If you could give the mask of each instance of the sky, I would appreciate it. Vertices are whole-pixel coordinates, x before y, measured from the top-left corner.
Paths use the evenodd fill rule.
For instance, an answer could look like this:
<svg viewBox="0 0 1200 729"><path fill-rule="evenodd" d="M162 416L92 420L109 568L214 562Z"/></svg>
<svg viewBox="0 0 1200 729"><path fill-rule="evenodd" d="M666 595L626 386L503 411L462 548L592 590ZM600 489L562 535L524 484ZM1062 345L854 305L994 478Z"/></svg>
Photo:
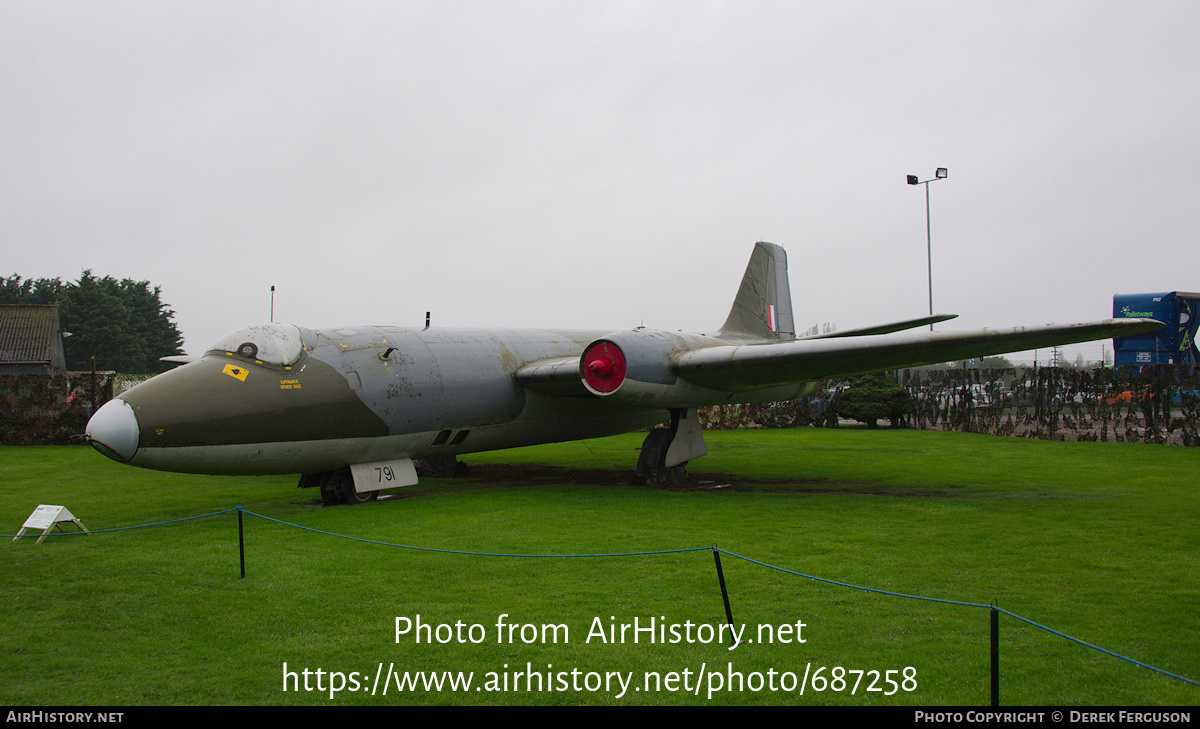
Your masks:
<svg viewBox="0 0 1200 729"><path fill-rule="evenodd" d="M251 323L274 320L316 328L361 325L435 326L714 330L724 322L755 240L777 242L787 249L796 328L829 323L842 330L928 314L926 186L905 184L945 166L949 177L928 184L934 310L961 315L940 330L1100 320L1111 316L1113 294L1200 289L1200 42L1200 3L1185 1L828 2L476 1L227 2L0 0L0 275L77 279L82 270L157 284L193 354ZM1096 361L1110 341L1066 349Z"/></svg>

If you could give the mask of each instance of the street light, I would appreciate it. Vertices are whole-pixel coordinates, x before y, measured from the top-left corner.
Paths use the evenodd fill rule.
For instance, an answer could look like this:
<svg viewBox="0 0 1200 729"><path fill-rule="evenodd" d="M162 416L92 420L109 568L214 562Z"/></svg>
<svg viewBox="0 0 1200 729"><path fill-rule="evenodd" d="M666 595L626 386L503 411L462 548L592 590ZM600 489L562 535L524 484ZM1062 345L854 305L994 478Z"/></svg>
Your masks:
<svg viewBox="0 0 1200 729"><path fill-rule="evenodd" d="M938 167L935 172L935 177L922 181L915 175L907 175L907 183L910 185L916 185L921 184L925 185L926 191L927 233L927 260L929 295L929 315L933 315L932 277L931 256L931 236L930 215L929 192L928 183L937 180L944 179L948 176L948 172L947 168ZM931 322L929 330L933 331L933 325Z"/></svg>

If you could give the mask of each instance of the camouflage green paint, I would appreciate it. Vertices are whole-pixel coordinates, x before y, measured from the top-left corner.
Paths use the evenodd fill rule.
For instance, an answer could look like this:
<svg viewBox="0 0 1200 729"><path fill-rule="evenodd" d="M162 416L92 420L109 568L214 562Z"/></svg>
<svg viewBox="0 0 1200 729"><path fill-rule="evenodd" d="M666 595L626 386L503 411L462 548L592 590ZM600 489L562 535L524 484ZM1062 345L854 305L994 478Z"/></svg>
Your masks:
<svg viewBox="0 0 1200 729"><path fill-rule="evenodd" d="M152 378L121 396L140 418L140 449L297 441L387 436L388 428L355 394L344 376L331 366L305 353L291 368L266 364L222 352L209 352L200 360Z"/></svg>

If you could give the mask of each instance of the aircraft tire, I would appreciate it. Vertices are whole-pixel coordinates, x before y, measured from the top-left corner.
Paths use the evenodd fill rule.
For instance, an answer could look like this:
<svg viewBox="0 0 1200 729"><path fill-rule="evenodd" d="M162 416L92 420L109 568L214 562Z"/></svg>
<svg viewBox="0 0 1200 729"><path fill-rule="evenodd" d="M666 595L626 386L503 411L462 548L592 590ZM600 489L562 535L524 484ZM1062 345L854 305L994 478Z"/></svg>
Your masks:
<svg viewBox="0 0 1200 729"><path fill-rule="evenodd" d="M353 482L349 481L348 487L343 493L343 503L350 505L366 503L371 501L375 501L378 497L378 491L374 491L359 493L354 490Z"/></svg>
<svg viewBox="0 0 1200 729"><path fill-rule="evenodd" d="M659 484L665 486L681 486L687 483L686 463L675 466L664 468L658 480Z"/></svg>
<svg viewBox="0 0 1200 729"><path fill-rule="evenodd" d="M671 442L670 430L666 428L657 428L650 431L643 443L637 466L636 476L642 482L651 481L657 485L667 487L678 486L686 483L686 463L671 467L665 466L665 457Z"/></svg>
<svg viewBox="0 0 1200 729"><path fill-rule="evenodd" d="M359 493L355 491L353 478L349 468L346 467L321 474L320 487L323 502L327 505L343 504L354 505L376 500L379 496L377 491Z"/></svg>
<svg viewBox="0 0 1200 729"><path fill-rule="evenodd" d="M358 493L355 489L353 477L349 467L345 467L331 473L332 480L336 483L336 487L340 494L341 502L348 505L361 504L376 500L378 496L378 491Z"/></svg>

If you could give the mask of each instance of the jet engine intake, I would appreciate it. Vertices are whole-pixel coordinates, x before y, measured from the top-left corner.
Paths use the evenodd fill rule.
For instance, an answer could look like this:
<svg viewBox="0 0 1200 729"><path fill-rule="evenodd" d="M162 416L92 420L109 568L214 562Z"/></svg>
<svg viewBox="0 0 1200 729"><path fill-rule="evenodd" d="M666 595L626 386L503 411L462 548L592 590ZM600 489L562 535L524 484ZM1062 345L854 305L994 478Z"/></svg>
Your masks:
<svg viewBox="0 0 1200 729"><path fill-rule="evenodd" d="M725 401L730 394L697 386L677 378L672 369L673 358L679 353L703 346L719 343L702 336L677 334L656 330L637 329L611 334L595 341L585 348L579 363L579 370L584 386L591 394L629 405L666 408L686 407L698 397L715 403Z"/></svg>
<svg viewBox="0 0 1200 729"><path fill-rule="evenodd" d="M588 347L582 356L581 367L585 384L594 394L607 395L618 389L625 379L627 368L627 361L621 348L611 341L599 340Z"/></svg>
<svg viewBox="0 0 1200 729"><path fill-rule="evenodd" d="M685 409L736 402L765 402L801 397L813 392L814 384L810 382L789 383L781 386L740 388L725 390L714 389L690 381L676 371L676 364L682 355L716 347L728 347L728 341L701 334L686 334L640 328L611 334L594 341L585 348L578 362L578 375L585 389L592 395L633 406L671 409Z"/></svg>

